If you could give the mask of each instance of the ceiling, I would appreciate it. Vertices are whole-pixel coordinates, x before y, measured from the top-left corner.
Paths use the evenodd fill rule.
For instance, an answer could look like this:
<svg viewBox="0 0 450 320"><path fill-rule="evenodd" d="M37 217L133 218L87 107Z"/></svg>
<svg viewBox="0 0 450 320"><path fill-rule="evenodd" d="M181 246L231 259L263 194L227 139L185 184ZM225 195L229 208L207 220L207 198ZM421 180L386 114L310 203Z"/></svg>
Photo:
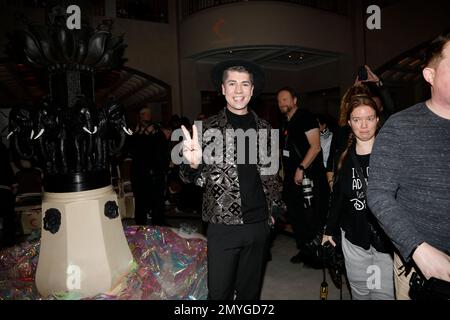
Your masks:
<svg viewBox="0 0 450 320"><path fill-rule="evenodd" d="M278 46L266 46L268 47L238 48L226 49L218 51L208 52L192 57L196 62L214 64L225 59L243 59L252 61L265 68L281 70L300 71L338 60L339 56L333 53L307 50L296 47ZM169 97L168 90L170 90L168 85L146 74L130 68L124 67L96 76L96 103L101 105L112 95L129 110L133 110L147 103L168 101ZM46 94L48 85L48 79L43 71L21 64L16 64L7 59L2 59L0 63L0 108L8 108L20 105L32 105Z"/></svg>
<svg viewBox="0 0 450 320"><path fill-rule="evenodd" d="M241 59L251 61L259 65L264 68L291 71L300 71L339 60L339 54L316 50L312 50L299 47L285 46L256 46L254 47L242 47L228 48L206 52L189 57L199 63L215 64L228 59Z"/></svg>
<svg viewBox="0 0 450 320"><path fill-rule="evenodd" d="M339 54L288 46L261 46L259 47L240 47L206 52L190 57L198 63L214 64L225 59L243 59L252 61L260 65L264 68L280 70L301 71L339 60ZM96 101L100 106L112 95L129 110L133 110L147 103L168 101L170 97L168 85L146 74L130 68L124 67L96 76ZM20 105L32 105L46 94L48 82L44 73L26 65L13 63L7 59L0 59L0 108L8 108ZM387 83L396 84L406 84L413 83L421 79L421 71L423 67L422 59L426 45L425 43L408 51L374 71Z"/></svg>
<svg viewBox="0 0 450 320"><path fill-rule="evenodd" d="M190 57L190 58L199 63L214 64L227 59L242 59L251 61L259 65L264 68L270 69L292 71L301 71L340 60L340 54L315 50L308 50L300 47L278 46L266 46L264 47L248 47L230 48L207 52ZM403 86L418 82L422 79L423 58L428 42L405 52L374 71L381 77L386 84Z"/></svg>
<svg viewBox="0 0 450 320"><path fill-rule="evenodd" d="M241 59L251 61L259 65L264 68L270 69L292 71L301 71L340 60L339 59L340 55L336 53L306 49L300 47L280 46L265 46L261 47L247 47L229 48L213 51L206 52L189 57L198 63L213 64L229 59ZM428 42L415 47L390 61L375 71L386 82L401 84L405 84L418 81L421 77L423 66L423 58Z"/></svg>
<svg viewBox="0 0 450 320"><path fill-rule="evenodd" d="M419 81L422 77L422 72L424 65L423 58L425 54L425 50L428 44L428 43L419 46L405 53L391 61L386 64L379 69L381 77L385 82L396 83L406 83Z"/></svg>
<svg viewBox="0 0 450 320"><path fill-rule="evenodd" d="M97 103L101 105L107 98L111 96L124 105L127 110L135 110L148 103L163 102L167 101L169 98L168 90L169 86L161 81L141 72L124 66L122 69L113 71L102 77L99 77L96 81L97 85L96 98Z"/></svg>
<svg viewBox="0 0 450 320"><path fill-rule="evenodd" d="M168 101L168 85L150 76L130 68L124 67L125 68L110 71L96 76L96 104L101 105L111 96L115 97L117 101L123 104L126 109L133 110L147 103ZM7 60L0 60L0 108L9 108L17 106L29 105L33 105L43 97L47 92L48 83L47 76L40 70L21 64L15 64Z"/></svg>

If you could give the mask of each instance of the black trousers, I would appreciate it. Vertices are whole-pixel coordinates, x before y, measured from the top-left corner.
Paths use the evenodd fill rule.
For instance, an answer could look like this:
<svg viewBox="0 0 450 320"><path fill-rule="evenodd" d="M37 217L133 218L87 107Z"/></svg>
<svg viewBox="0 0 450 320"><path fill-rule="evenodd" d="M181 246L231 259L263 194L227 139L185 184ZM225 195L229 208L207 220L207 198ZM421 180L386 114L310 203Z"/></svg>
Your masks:
<svg viewBox="0 0 450 320"><path fill-rule="evenodd" d="M0 240L0 247L5 246L11 246L14 244L17 225L16 221L16 217L14 209L15 201L13 193L9 190L4 189L0 189L0 217L3 218L3 224L2 237Z"/></svg>
<svg viewBox="0 0 450 320"><path fill-rule="evenodd" d="M164 201L165 187L165 174L147 174L143 169L140 173L138 172L132 175L131 180L135 204L135 222L139 225L147 225L148 222L147 215L151 213L151 225L165 225L165 205Z"/></svg>
<svg viewBox="0 0 450 320"><path fill-rule="evenodd" d="M283 198L287 207L287 217L289 222L292 226L295 240L298 249L301 250L321 231L325 223L328 210L329 200L329 189L325 176L321 175L312 179L314 180L312 208L304 208L304 199L301 185L297 186L293 181L293 178L287 177L284 183L283 192Z"/></svg>
<svg viewBox="0 0 450 320"><path fill-rule="evenodd" d="M217 224L209 224L207 232L208 254L208 288L209 292L208 297L211 300L232 300L236 293L236 300L259 300L262 286L263 274L267 260L268 248L268 241L270 230L267 220L257 223L232 226Z"/></svg>

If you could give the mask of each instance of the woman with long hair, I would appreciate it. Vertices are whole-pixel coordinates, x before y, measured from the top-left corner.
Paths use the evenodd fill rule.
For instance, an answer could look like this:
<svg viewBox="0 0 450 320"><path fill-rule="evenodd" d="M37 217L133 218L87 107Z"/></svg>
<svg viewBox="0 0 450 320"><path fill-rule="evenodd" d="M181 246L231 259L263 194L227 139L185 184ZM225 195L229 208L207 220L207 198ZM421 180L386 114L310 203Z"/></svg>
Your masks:
<svg viewBox="0 0 450 320"><path fill-rule="evenodd" d="M335 160L338 155L339 151L346 145L349 135L351 131L347 124L347 116L349 107L349 103L352 97L358 95L366 95L371 96L369 88L363 83L359 83L350 87L346 92L342 98L340 104L339 110L338 125L334 132L327 161L326 170L327 179L330 189L332 189L332 185L334 178L334 172L336 171L335 164Z"/></svg>
<svg viewBox="0 0 450 320"><path fill-rule="evenodd" d="M374 100L368 95L363 94L351 96L344 111L346 122L351 130L346 147L337 159L337 169L335 177L330 209L322 242L324 244L329 241L334 247L337 239L341 238L342 250L344 254L345 264L353 299L358 300L394 299L392 245L367 206L366 196L367 182L369 175L369 160L378 127L380 110Z"/></svg>

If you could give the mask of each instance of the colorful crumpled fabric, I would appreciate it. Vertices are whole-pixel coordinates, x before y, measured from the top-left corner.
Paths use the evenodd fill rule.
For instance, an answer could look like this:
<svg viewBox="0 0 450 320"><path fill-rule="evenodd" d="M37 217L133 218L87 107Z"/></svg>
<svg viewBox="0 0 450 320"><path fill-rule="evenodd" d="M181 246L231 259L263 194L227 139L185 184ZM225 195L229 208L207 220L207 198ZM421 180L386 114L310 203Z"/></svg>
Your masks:
<svg viewBox="0 0 450 320"><path fill-rule="evenodd" d="M206 255L207 251L205 239L201 236L187 238L180 236L180 233L171 228L147 226L148 227L128 226L124 231L134 258L134 264L130 273L123 278L118 285L109 292L83 299L102 300L166 300L205 300L207 296L207 263ZM36 240L30 240L11 248L0 251L0 300L40 300L44 299L57 300L65 300L82 299L77 293L71 292L56 293L48 297L41 297L36 288L34 278L39 254L40 242Z"/></svg>

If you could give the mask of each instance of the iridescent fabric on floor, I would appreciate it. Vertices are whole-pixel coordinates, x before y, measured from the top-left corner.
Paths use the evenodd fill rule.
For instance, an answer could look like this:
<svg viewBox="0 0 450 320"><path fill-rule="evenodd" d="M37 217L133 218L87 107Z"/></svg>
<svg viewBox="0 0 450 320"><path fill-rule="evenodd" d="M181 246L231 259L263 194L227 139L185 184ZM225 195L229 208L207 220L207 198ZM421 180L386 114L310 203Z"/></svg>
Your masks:
<svg viewBox="0 0 450 320"><path fill-rule="evenodd" d="M201 300L207 299L207 277L206 242L204 238L192 234L187 237L183 237L173 229L162 227L143 227L131 226L125 228L125 233L135 261L134 269L111 291L89 298L97 300ZM61 299L79 299L76 293L62 292L45 298L39 295L35 286L35 273L38 260L40 241L27 241L17 246L0 251L0 300Z"/></svg>

